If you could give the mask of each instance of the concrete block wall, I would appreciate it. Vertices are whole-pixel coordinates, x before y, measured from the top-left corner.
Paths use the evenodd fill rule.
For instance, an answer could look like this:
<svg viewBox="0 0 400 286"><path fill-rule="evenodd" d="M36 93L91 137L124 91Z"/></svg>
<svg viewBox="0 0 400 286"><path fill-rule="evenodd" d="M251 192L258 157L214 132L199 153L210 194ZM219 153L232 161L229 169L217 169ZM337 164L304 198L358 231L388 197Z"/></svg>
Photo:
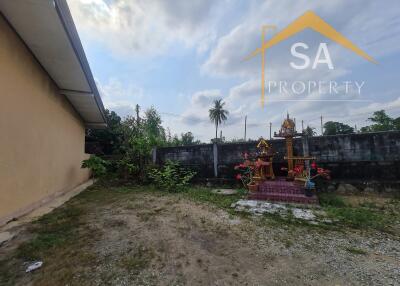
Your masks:
<svg viewBox="0 0 400 286"><path fill-rule="evenodd" d="M336 179L381 180L400 180L400 131L395 131L387 132L326 136L310 137L304 146L302 138L294 138L294 155L303 155L304 148L308 147L309 154L316 157L319 165L331 170L332 176ZM163 164L167 159L178 161L184 166L196 170L198 178L211 178L216 176L220 178L234 178L233 166L243 161L244 152L254 156L257 151L257 141L241 143L208 144L188 146L160 148L153 153L153 161L158 164ZM284 157L286 151L285 140L278 139L270 141L276 154L274 158L274 172L278 175L286 174L281 171L281 167L287 166Z"/></svg>

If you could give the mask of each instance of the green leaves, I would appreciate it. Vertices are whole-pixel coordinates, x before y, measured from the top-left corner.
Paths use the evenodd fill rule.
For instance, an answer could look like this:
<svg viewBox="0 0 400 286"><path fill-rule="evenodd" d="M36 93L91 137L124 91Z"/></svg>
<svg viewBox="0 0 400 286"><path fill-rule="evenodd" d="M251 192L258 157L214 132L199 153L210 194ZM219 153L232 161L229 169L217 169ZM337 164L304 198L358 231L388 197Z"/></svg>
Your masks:
<svg viewBox="0 0 400 286"><path fill-rule="evenodd" d="M227 115L229 115L229 112L223 108L225 104L226 103L222 102L222 99L216 99L218 100L214 100L214 106L209 111L209 119L217 125L221 124L223 121L227 120Z"/></svg>
<svg viewBox="0 0 400 286"><path fill-rule="evenodd" d="M130 157L126 156L116 162L118 163L116 164L119 172L124 178L124 179L128 179L130 177L128 176L136 175L139 173L140 169L139 167Z"/></svg>
<svg viewBox="0 0 400 286"><path fill-rule="evenodd" d="M90 168L93 173L94 177L100 177L105 175L107 171L106 166L108 163L108 162L94 155L91 155L89 159L83 160L82 163L81 168Z"/></svg>
<svg viewBox="0 0 400 286"><path fill-rule="evenodd" d="M393 118L386 114L385 110L378 110L380 111L375 111L371 117L367 119L372 122L374 124L367 126L361 128L361 132L376 132L385 131L396 130L400 130L400 117L394 118Z"/></svg>
<svg viewBox="0 0 400 286"><path fill-rule="evenodd" d="M219 125L223 122L227 120L227 116L229 115L229 112L223 108L225 104L226 103L222 102L222 99L216 99L218 100L214 100L214 106L210 109L209 110L209 116L210 120L214 123L216 128L216 132L215 139L217 139L217 130Z"/></svg>
<svg viewBox="0 0 400 286"><path fill-rule="evenodd" d="M316 133L316 132L314 127L308 126L303 130L303 134L307 136L311 137L317 134Z"/></svg>
<svg viewBox="0 0 400 286"><path fill-rule="evenodd" d="M350 127L349 125L338 122L332 121L327 121L324 125L324 135L328 135L345 134L349 134L354 133L354 128Z"/></svg>
<svg viewBox="0 0 400 286"><path fill-rule="evenodd" d="M188 185L189 181L193 178L196 173L185 169L180 167L179 163L168 160L165 164L161 169L153 169L149 172L149 176L154 182L157 186L169 192L179 192L184 190Z"/></svg>

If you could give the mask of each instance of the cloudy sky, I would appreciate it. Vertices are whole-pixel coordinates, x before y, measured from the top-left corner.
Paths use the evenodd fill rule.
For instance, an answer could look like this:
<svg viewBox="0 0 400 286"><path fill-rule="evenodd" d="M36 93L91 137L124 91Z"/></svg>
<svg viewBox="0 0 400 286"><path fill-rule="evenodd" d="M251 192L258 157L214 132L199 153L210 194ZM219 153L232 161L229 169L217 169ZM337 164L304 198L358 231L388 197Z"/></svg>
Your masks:
<svg viewBox="0 0 400 286"><path fill-rule="evenodd" d="M197 138L207 142L213 137L215 130L208 118L208 111L214 99L223 98L230 113L229 120L221 127L226 138L242 138L244 131L244 116L248 115L248 137L257 138L261 136L268 137L268 125L272 121L273 130L278 128L287 111L299 122L303 120L304 124L319 128L320 116L326 121L331 120L344 122L359 127L367 124L366 118L375 110L384 109L392 116L400 117L400 6L397 0L376 1L372 0L332 0L328 1L296 0L267 0L261 1L231 0L68 0L69 5L105 106L123 117L133 113L134 106L138 104L144 109L153 105L161 113L164 127L169 127L172 133L192 131ZM267 31L267 40L308 10L313 11L379 63L373 64L310 29L303 31L266 51L266 80L281 81L352 81L365 82L361 94L355 92L332 94L313 92L301 95L291 94L283 95L275 91L268 93L264 109L260 104L261 59L260 55L244 62L245 57L261 45L261 26L266 25L276 25L276 31ZM333 70L322 64L316 69L292 70L290 62L297 62L290 53L291 46L298 42L305 42L310 48L305 52L313 62L320 42L326 43L334 66Z"/></svg>

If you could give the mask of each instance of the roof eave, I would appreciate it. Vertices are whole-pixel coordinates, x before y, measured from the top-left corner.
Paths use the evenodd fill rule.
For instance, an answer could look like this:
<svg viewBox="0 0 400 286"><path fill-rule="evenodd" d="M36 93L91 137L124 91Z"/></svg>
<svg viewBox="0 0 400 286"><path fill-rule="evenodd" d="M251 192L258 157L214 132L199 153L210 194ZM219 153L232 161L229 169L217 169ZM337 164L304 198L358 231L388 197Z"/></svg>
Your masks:
<svg viewBox="0 0 400 286"><path fill-rule="evenodd" d="M87 81L91 89L94 96L95 101L98 108L104 121L102 122L84 122L87 128L107 128L107 121L105 116L104 107L94 79L82 45L71 14L68 5L65 0L54 0L55 7L63 26L72 46L84 73Z"/></svg>

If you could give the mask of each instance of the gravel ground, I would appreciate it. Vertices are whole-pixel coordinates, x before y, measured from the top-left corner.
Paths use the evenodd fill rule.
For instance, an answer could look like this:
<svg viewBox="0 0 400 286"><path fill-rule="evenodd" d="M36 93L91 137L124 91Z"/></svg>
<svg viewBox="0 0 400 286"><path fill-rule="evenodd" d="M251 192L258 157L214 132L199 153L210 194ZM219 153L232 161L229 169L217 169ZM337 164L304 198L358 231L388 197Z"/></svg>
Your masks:
<svg viewBox="0 0 400 286"><path fill-rule="evenodd" d="M150 193L116 195L105 202L88 205L78 238L81 243L78 249L54 249L47 257L43 257L44 266L32 274L26 275L21 267L14 270L21 272L15 282L16 285L400 285L400 243L399 238L386 233L357 231L349 229L339 232L308 226L291 225L277 222L271 217L266 218L261 216L245 217L233 216L220 209L191 201L172 195L155 195ZM10 255L25 236L30 237L28 227L15 238L0 247L0 255ZM86 258L72 259L77 255L82 255ZM90 226L91 231L84 231ZM68 263L69 256L73 263Z"/></svg>

